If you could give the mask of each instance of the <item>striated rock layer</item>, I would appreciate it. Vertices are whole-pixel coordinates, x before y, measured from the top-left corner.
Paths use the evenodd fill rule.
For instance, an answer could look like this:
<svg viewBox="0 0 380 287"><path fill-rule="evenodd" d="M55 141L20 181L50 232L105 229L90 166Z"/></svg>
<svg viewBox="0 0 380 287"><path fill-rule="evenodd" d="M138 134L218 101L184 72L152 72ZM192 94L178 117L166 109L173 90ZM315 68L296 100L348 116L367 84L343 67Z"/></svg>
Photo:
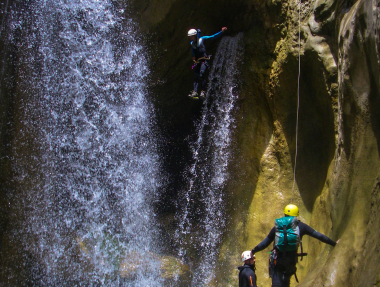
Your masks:
<svg viewBox="0 0 380 287"><path fill-rule="evenodd" d="M379 206L380 166L379 149L380 139L380 51L379 47L380 15L380 0L334 0L286 1L267 0L235 1L173 1L135 1L136 18L150 45L151 54L152 82L151 90L156 100L156 107L160 111L159 124L168 135L168 143L176 148L167 159L168 166L181 169L183 162L174 162L177 155L187 152L182 140L192 131L192 121L200 107L198 102L189 102L186 96L191 87L192 75L188 70L190 63L190 50L186 32L189 28L198 27L208 35L218 31L223 26L227 26L230 34L244 31L245 52L235 138L237 148L230 170L232 175L227 188L231 200L227 203L230 220L216 268L217 286L236 286L240 252L252 248L264 238L270 230L276 217L281 216L285 205L292 201L300 207L300 219L340 243L334 248L307 237L303 239L304 251L309 254L298 266L299 286L380 286ZM260 286L271 286L267 270L269 249L257 254L257 273ZM217 43L208 46L212 54Z"/></svg>

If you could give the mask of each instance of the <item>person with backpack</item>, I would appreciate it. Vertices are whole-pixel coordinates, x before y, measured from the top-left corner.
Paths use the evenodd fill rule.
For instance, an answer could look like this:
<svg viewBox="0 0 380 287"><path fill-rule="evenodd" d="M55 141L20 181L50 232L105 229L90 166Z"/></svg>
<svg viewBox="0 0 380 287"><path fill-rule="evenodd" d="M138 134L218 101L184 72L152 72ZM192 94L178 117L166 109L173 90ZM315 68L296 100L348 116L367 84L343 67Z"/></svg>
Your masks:
<svg viewBox="0 0 380 287"><path fill-rule="evenodd" d="M254 255L255 253L263 250L273 242L273 249L270 255L269 262L269 274L272 279L272 287L289 287L291 276L294 275L298 283L298 279L296 275L296 264L298 261L298 256L303 256L308 255L302 251L302 238L304 235L308 235L334 247L339 241L336 242L329 238L327 236L316 231L306 224L298 220L299 210L297 206L289 203L284 210L284 216L275 220L275 225L271 230L266 238L255 247L252 249L251 254ZM298 246L301 246L301 254L297 254Z"/></svg>
<svg viewBox="0 0 380 287"><path fill-rule="evenodd" d="M257 277L256 279L255 268L255 255L251 256L251 251L244 251L242 254L242 261L244 262L244 266L240 266L238 267L239 273L239 287L257 287L256 283Z"/></svg>
<svg viewBox="0 0 380 287"><path fill-rule="evenodd" d="M192 59L195 64L191 67L194 71L194 89L189 95L190 98L198 98L198 90L199 82L201 85L201 91L200 96L201 98L205 97L206 86L206 82L205 75L206 71L209 66L207 60L211 57L206 54L205 40L214 39L220 37L225 30L227 30L227 27L222 27L221 31L211 36L201 36L201 30L191 29L188 31L188 35L191 41L190 43L192 50Z"/></svg>

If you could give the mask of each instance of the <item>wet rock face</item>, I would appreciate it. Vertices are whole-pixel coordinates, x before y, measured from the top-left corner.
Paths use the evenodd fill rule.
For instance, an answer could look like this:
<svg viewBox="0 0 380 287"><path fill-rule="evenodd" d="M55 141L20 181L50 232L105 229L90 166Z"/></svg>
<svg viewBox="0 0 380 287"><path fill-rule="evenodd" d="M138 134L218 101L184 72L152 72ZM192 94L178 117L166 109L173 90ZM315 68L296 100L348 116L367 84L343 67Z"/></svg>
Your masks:
<svg viewBox="0 0 380 287"><path fill-rule="evenodd" d="M274 219L282 214L283 206L292 200L301 207L301 220L333 239L341 238L339 245L333 249L308 238L304 238L304 246L311 255L298 266L298 276L303 282L300 286L344 286L360 282L364 285L378 284L379 246L373 239L379 234L373 227L378 225L378 207L380 123L380 60L379 36L380 24L380 4L378 0L315 0L298 3L287 1L229 1L210 3L167 1L160 9L164 10L159 17L151 11L155 1L138 2L146 21L140 17L143 29L150 37L150 46L155 56L151 63L157 85L151 88L157 98L157 105L164 115L161 119L162 126L175 130L185 127L191 132L191 120L199 108L193 103L186 103L186 92L191 87L192 75L185 69L189 64L190 50L186 36L187 28L199 27L211 34L226 25L232 34L242 30L245 35L245 60L242 73L242 89L240 93L239 111L236 116L237 124L235 162L231 164L232 178L228 185L232 196L230 204L231 227L221 247L220 264L220 279L234 283L237 275L233 270L240 252L253 247L266 236L273 224ZM256 255L261 284L268 286L266 253ZM299 103L298 96L299 59L300 64ZM295 187L293 191L294 167L295 171ZM171 58L170 64L164 59ZM178 119L174 125L172 118Z"/></svg>

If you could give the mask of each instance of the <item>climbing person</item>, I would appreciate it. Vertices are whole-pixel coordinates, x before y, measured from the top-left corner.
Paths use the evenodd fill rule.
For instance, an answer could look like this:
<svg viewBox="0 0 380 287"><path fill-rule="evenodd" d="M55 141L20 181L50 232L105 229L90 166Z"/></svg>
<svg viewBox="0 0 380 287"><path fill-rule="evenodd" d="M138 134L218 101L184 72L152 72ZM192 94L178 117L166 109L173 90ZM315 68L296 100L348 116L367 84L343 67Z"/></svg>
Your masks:
<svg viewBox="0 0 380 287"><path fill-rule="evenodd" d="M192 50L192 59L195 64L191 67L194 71L194 89L189 95L189 97L194 98L198 98L198 89L200 83L201 85L201 89L200 96L201 98L205 97L206 85L206 80L205 75L206 71L209 66L207 61L210 57L206 54L206 50L204 42L209 39L214 39L220 37L225 30L227 30L227 27L222 27L221 31L211 36L201 36L201 30L191 29L188 31L188 35L190 38L191 42L190 42Z"/></svg>
<svg viewBox="0 0 380 287"><path fill-rule="evenodd" d="M256 283L255 264L255 255L251 255L251 251L244 251L241 256L244 263L244 266L240 266L238 267L239 273L239 287L257 287Z"/></svg>
<svg viewBox="0 0 380 287"><path fill-rule="evenodd" d="M294 275L298 283L298 279L296 275L296 264L298 261L298 257L307 255L307 253L303 253L302 246L302 238L304 235L308 235L334 247L339 241L336 242L329 238L327 236L316 231L306 224L298 220L299 210L297 206L289 203L284 210L284 216L275 220L275 225L271 230L266 238L251 250L251 255L263 250L270 245L270 243L274 242L272 250L269 259L269 274L272 279L272 287L289 287L291 276ZM299 245L301 248L301 254L297 253Z"/></svg>

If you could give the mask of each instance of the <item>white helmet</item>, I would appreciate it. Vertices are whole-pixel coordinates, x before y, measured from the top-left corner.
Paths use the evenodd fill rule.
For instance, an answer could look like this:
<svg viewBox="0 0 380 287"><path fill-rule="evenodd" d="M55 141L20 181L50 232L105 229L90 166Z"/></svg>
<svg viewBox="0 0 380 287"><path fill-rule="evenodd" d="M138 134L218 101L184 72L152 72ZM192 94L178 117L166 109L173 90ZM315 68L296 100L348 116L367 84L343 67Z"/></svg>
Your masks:
<svg viewBox="0 0 380 287"><path fill-rule="evenodd" d="M197 30L195 29L190 29L188 32L188 36L193 36L197 34Z"/></svg>
<svg viewBox="0 0 380 287"><path fill-rule="evenodd" d="M241 256L242 258L242 260L243 262L247 260L251 259L251 251L244 251ZM255 257L255 255L252 256Z"/></svg>

